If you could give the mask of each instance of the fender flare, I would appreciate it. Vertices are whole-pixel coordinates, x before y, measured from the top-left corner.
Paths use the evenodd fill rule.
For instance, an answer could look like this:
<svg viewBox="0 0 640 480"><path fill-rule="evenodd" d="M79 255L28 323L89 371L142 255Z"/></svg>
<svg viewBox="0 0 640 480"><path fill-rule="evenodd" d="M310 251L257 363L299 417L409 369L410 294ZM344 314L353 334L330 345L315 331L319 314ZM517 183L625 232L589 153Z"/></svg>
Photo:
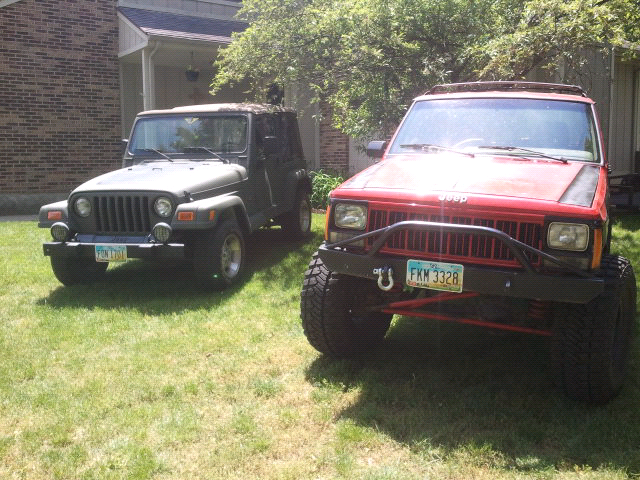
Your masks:
<svg viewBox="0 0 640 480"><path fill-rule="evenodd" d="M244 203L239 196L232 194L208 198L187 203L179 204L174 215L170 226L175 230L207 229L213 227L229 215L229 212L233 212L241 228L246 229L249 222ZM180 213L186 213L193 212L193 220L179 220Z"/></svg>

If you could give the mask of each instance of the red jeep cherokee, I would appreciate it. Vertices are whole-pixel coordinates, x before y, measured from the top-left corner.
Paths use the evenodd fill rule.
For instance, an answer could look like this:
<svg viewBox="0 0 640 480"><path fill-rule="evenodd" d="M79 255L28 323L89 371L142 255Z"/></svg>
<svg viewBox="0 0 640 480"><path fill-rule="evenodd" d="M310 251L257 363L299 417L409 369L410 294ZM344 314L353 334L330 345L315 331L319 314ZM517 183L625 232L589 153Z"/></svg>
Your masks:
<svg viewBox="0 0 640 480"><path fill-rule="evenodd" d="M609 253L611 221L608 199L608 166L594 104L578 86L520 82L481 82L437 86L415 100L390 142L370 142L368 153L383 160L353 177L332 192L326 218L326 239L312 259L301 292L301 319L308 341L319 351L339 358L358 354L377 346L385 336L393 314L448 320L551 337L553 366L559 384L570 397L600 404L615 396L623 383L636 309L636 281L629 260Z"/></svg>

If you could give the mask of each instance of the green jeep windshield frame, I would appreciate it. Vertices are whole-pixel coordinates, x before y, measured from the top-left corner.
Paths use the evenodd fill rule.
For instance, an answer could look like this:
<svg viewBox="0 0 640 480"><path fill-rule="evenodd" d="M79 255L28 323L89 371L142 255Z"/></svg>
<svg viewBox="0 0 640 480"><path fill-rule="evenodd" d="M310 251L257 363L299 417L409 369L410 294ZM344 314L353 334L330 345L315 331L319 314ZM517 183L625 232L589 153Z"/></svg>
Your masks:
<svg viewBox="0 0 640 480"><path fill-rule="evenodd" d="M150 151L156 151L167 154L182 153L185 148L196 147L202 147L217 153L244 153L247 148L247 138L248 120L246 115L231 114L217 115L205 114L201 115L191 114L187 115L168 115L140 118L136 123L128 146L130 154L137 155Z"/></svg>

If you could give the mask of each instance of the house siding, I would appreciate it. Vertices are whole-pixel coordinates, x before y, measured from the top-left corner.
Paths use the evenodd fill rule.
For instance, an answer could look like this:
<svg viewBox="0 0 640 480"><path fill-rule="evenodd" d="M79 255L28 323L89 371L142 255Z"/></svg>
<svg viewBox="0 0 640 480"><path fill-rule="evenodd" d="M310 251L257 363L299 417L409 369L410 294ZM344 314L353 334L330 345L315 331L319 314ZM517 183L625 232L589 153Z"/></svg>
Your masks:
<svg viewBox="0 0 640 480"><path fill-rule="evenodd" d="M121 118L118 56L118 27L114 0L24 0L0 8L0 142L0 214L10 207L12 212L33 211L34 206L21 208L11 202L12 194L66 194L74 187L97 174L111 170L119 165Z"/></svg>

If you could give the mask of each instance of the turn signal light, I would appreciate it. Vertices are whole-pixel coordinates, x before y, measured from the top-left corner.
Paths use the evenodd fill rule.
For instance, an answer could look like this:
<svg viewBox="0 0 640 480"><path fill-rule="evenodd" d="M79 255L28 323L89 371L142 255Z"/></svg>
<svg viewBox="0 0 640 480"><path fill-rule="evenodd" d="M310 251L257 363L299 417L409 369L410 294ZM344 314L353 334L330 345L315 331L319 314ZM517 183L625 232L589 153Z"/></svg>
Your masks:
<svg viewBox="0 0 640 480"><path fill-rule="evenodd" d="M591 267L592 269L596 269L600 267L602 256L602 249L603 245L602 244L603 240L602 235L602 230L596 229L594 232L593 253Z"/></svg>
<svg viewBox="0 0 640 480"><path fill-rule="evenodd" d="M178 213L177 218L180 221L193 221L195 217L195 215L193 211L184 211Z"/></svg>
<svg viewBox="0 0 640 480"><path fill-rule="evenodd" d="M62 218L62 212L60 211L49 211L47 214L47 219L50 220L61 220Z"/></svg>

